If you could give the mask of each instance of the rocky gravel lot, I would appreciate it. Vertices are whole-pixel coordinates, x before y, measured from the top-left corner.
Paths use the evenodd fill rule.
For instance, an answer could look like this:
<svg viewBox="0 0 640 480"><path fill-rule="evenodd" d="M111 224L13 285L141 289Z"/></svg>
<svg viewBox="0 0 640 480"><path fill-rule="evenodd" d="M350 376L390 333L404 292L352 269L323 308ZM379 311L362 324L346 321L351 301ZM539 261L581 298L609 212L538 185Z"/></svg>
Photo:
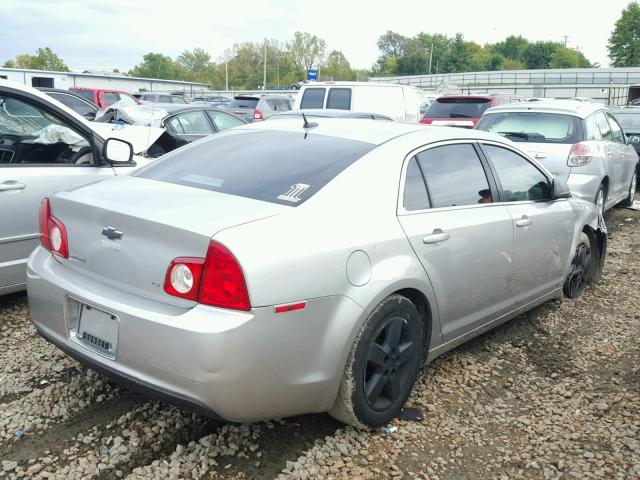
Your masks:
<svg viewBox="0 0 640 480"><path fill-rule="evenodd" d="M617 208L606 216L610 236L607 263L602 281L576 301L551 302L439 358L423 372L408 403L424 412L423 422L394 421L388 431L363 432L343 427L326 415L312 415L256 424L228 424L215 422L127 392L70 359L37 336L30 322L25 295L0 298L0 478L97 479L211 478L230 479L312 479L316 478L375 479L640 479L640 212Z"/></svg>

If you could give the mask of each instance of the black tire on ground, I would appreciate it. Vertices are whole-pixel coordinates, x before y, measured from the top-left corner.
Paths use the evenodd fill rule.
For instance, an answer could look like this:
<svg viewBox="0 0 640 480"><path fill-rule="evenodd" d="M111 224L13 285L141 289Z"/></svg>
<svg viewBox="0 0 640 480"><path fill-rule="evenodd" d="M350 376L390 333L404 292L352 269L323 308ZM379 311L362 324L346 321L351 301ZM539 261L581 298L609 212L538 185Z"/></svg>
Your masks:
<svg viewBox="0 0 640 480"><path fill-rule="evenodd" d="M411 391L425 355L425 339L423 322L414 304L404 296L395 294L388 297L377 306L364 323L355 340L348 358L336 401L329 413L336 419L359 428L375 428L387 423L397 416Z"/></svg>
<svg viewBox="0 0 640 480"><path fill-rule="evenodd" d="M594 269L598 268L599 261L596 255L598 250L596 246L592 244L597 240L591 238L584 232L582 232L573 256L570 269L563 286L563 292L569 298L577 298L582 294L588 283L592 283L594 279Z"/></svg>
<svg viewBox="0 0 640 480"><path fill-rule="evenodd" d="M631 182L630 183L628 195L621 203L620 201L620 205L624 207L628 207L632 205L634 201L635 197L637 178L635 171L634 171Z"/></svg>

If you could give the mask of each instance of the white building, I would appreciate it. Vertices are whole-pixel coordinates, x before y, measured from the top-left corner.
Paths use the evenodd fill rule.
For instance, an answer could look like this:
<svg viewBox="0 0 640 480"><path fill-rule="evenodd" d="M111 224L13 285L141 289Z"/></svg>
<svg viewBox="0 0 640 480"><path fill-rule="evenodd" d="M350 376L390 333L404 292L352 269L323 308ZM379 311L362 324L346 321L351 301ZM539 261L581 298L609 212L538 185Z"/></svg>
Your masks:
<svg viewBox="0 0 640 480"><path fill-rule="evenodd" d="M181 92L190 95L208 90L209 84L184 81L130 77L115 73L111 74L78 73L72 72L59 72L36 70L9 68L0 68L0 79L5 79L23 83L28 86L67 89L74 86L107 89L123 90L132 93L144 91Z"/></svg>

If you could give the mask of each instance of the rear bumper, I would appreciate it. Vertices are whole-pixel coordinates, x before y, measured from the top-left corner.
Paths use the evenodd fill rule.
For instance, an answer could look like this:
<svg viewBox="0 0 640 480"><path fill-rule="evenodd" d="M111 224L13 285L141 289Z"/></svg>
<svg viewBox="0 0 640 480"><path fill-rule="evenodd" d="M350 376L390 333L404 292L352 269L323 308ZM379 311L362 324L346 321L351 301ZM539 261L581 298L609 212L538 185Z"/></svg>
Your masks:
<svg viewBox="0 0 640 480"><path fill-rule="evenodd" d="M347 297L335 296L308 300L305 310L276 314L272 307L256 308L249 312L239 312L199 305L192 308L176 307L130 294L104 285L71 271L59 262L48 252L39 247L31 255L28 266L28 290L32 321L41 335L81 362L130 388L198 413L234 421L252 421L328 410L334 403L356 323L362 313L361 307ZM115 359L110 359L80 342L70 331L68 304L69 297L116 315L119 322Z"/></svg>

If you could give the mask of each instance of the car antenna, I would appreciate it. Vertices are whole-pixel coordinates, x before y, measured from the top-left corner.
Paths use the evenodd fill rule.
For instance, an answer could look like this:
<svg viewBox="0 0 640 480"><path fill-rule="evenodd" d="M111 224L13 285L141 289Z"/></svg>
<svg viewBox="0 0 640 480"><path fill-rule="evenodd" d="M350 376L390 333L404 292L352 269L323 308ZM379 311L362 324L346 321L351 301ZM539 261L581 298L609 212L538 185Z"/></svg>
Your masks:
<svg viewBox="0 0 640 480"><path fill-rule="evenodd" d="M303 127L305 129L313 128L318 126L318 123L316 122L309 122L304 112L301 112L304 122Z"/></svg>

